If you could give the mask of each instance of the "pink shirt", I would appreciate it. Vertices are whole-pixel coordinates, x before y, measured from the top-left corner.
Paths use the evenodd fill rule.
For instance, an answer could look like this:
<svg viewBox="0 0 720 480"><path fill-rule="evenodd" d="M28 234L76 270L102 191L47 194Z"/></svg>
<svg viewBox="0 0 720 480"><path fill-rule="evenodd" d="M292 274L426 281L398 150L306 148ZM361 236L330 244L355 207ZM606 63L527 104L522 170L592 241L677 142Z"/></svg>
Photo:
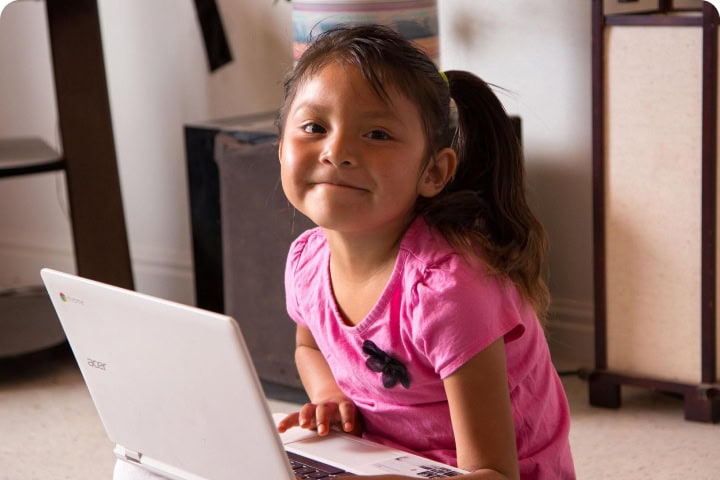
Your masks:
<svg viewBox="0 0 720 480"><path fill-rule="evenodd" d="M394 270L384 292L366 318L356 326L349 326L343 321L333 295L329 273L329 251L323 230L316 229L305 232L291 246L286 269L286 296L288 312L297 323L310 329L343 392L354 401L364 417L366 438L456 466L456 450L443 380L478 353L502 336L505 342L509 383L521 475L525 479L574 479L573 465L568 438L570 419L564 390L552 364L543 331L532 309L522 301L513 285L500 277L487 275L479 262L470 263L453 251L440 235L431 231L420 217L410 227L402 240ZM366 368L367 355L361 350L364 340L370 340L386 353L406 366L410 382L409 389L398 383L392 388L384 388L381 374Z"/></svg>

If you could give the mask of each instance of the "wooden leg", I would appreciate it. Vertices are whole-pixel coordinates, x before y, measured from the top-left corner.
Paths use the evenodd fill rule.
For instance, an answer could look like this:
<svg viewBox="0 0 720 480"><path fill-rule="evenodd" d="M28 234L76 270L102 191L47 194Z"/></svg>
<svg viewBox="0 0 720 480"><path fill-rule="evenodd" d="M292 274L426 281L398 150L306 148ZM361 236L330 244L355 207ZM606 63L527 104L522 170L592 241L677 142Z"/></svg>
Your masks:
<svg viewBox="0 0 720 480"><path fill-rule="evenodd" d="M602 376L592 373L588 379L589 391L589 401L592 406L611 408L619 408L621 405L621 395L620 384Z"/></svg>
<svg viewBox="0 0 720 480"><path fill-rule="evenodd" d="M720 392L714 389L710 389L700 386L695 390L688 392L684 395L684 415L686 420L699 422L714 423L720 422Z"/></svg>

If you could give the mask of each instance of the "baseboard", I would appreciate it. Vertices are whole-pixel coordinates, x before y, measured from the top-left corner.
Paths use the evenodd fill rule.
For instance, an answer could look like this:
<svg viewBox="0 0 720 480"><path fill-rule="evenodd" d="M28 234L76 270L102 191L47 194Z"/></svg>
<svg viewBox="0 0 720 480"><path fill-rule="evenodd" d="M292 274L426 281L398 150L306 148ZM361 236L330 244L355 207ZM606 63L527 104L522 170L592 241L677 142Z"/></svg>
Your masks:
<svg viewBox="0 0 720 480"><path fill-rule="evenodd" d="M131 252L136 290L162 298L190 305L195 305L194 286L194 277L191 256L190 252L184 252L177 250L162 249L153 247L131 247Z"/></svg>
<svg viewBox="0 0 720 480"><path fill-rule="evenodd" d="M46 267L71 273L75 273L75 263L72 248L66 245L46 245L36 241L23 241L15 240L11 241L3 239L0 243L0 264L2 268L0 272L0 289L8 289L41 285L40 270Z"/></svg>
<svg viewBox="0 0 720 480"><path fill-rule="evenodd" d="M186 252L140 246L131 247L132 267L136 290L145 293L186 304L194 305L194 279L190 252ZM47 267L71 273L76 271L74 256L71 246L44 245L39 242L5 241L0 242L0 263L3 267L0 271L0 289L30 286L41 284L39 273L40 269Z"/></svg>
<svg viewBox="0 0 720 480"><path fill-rule="evenodd" d="M551 307L546 329L547 338L555 361L559 369L572 369L590 367L594 366L594 309L592 303L566 299L555 298Z"/></svg>

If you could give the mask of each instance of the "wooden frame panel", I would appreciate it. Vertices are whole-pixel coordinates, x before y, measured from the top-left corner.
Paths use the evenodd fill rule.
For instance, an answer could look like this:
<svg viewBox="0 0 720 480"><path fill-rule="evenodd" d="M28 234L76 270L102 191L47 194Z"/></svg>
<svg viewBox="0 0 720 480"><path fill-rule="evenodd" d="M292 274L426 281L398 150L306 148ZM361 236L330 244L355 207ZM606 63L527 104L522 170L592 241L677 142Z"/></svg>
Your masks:
<svg viewBox="0 0 720 480"><path fill-rule="evenodd" d="M46 5L54 73L60 130L68 187L77 270L81 276L126 288L133 289L132 272L117 165L105 70L103 48L96 0L46 0Z"/></svg>
<svg viewBox="0 0 720 480"><path fill-rule="evenodd" d="M685 397L685 418L702 421L720 421L720 387L717 383L719 338L717 302L720 292L716 279L718 269L717 152L718 121L717 35L718 15L713 6L704 1L702 14L604 15L602 0L593 0L593 169L596 360L595 370L589 374L590 403L597 406L620 407L620 385L631 384L677 393ZM644 48L661 48L659 62L687 75L674 79L677 90L655 91L667 105L642 104L635 113L630 106L624 114L632 119L624 125L614 117L611 125L608 118L629 103L638 101L633 88L657 89L666 73L652 65L637 78L630 78L638 69L631 55L618 65L609 60L607 48L622 45L622 34L609 40L608 26L627 27L673 28L673 32L651 38ZM647 253L645 244L623 259L618 253L630 237L618 237L614 222L618 209L616 190L630 190L627 199L620 199L619 212L628 212L639 206L651 209L660 201L660 209L675 210L659 220L676 225L668 230L670 237L680 232L682 244L674 248L662 238L663 234L642 211L631 215L629 227L661 245L662 255ZM655 158L638 160L653 144L632 137L649 131L660 145L657 154L660 159L670 151L670 162L660 180L670 192L639 188L643 171L652 175L658 169ZM673 277L682 276L685 308L668 315L664 310L676 308L676 304L648 296L638 302L638 289L659 278L664 282L655 294L659 297L671 289ZM657 268L658 261L676 255L679 250L697 253L681 259L670 273ZM681 133L652 115L668 114L663 108L670 107L671 115L682 117L676 127L694 130L691 135ZM622 81L630 96L615 98L607 85L612 81ZM680 334L671 331L669 340L658 340L657 332L678 325L686 327ZM645 279L634 270L653 262L655 270ZM635 355L643 342L647 351L640 354L640 364L622 358ZM702 51L693 59L684 58L692 54L682 51L691 44ZM665 316L665 325L657 325L641 315ZM639 285L617 285L633 275L642 280ZM624 179L613 168L626 168L633 161L641 166L630 166ZM634 301L640 304L635 319L627 309ZM687 353L677 355L672 347L681 344ZM668 51L680 48L674 61L668 58ZM629 336L625 323L638 322ZM617 295L625 295L625 303L615 304ZM674 36L677 44L659 46ZM634 57L647 62L646 53ZM696 29L696 34L675 27ZM639 262L642 266L631 266L627 262ZM674 200L684 205L676 210ZM617 142L626 142L620 149ZM613 271L620 267L620 276ZM686 68L678 68L678 61Z"/></svg>

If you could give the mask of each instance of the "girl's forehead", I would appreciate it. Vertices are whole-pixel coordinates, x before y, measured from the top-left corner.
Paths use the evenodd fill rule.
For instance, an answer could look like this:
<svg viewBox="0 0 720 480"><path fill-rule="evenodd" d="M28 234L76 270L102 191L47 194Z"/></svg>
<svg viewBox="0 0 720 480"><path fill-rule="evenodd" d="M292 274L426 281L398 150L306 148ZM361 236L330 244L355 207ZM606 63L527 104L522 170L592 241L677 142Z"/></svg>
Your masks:
<svg viewBox="0 0 720 480"><path fill-rule="evenodd" d="M368 93L389 107L393 106L393 99L402 98L413 103L403 90L397 86L395 80L384 70L379 68L371 69L362 69L350 62L341 60L335 60L307 69L297 84L296 94L304 90L309 85L322 78L326 83L330 83L329 88L344 86L351 84L356 88L360 88L367 91L362 93Z"/></svg>

